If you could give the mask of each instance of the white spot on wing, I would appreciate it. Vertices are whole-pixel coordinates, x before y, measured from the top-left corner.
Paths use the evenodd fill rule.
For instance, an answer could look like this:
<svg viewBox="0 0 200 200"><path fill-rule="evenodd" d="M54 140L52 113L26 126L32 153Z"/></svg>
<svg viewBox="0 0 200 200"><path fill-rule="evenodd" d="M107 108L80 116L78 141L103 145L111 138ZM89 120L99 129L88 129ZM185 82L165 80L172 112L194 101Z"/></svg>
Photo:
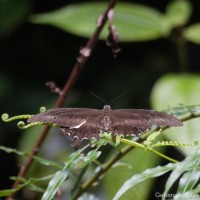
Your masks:
<svg viewBox="0 0 200 200"><path fill-rule="evenodd" d="M85 122L86 124L86 120L77 125L72 127L69 128L71 129L75 129L73 128L77 129L81 127Z"/></svg>
<svg viewBox="0 0 200 200"><path fill-rule="evenodd" d="M69 132L65 133L69 136L71 136L71 133Z"/></svg>

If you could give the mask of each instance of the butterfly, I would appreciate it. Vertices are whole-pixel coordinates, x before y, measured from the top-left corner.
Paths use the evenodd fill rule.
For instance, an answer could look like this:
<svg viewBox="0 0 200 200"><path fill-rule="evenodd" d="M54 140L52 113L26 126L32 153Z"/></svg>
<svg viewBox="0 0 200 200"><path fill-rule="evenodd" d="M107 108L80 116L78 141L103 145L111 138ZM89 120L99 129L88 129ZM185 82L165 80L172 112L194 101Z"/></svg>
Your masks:
<svg viewBox="0 0 200 200"><path fill-rule="evenodd" d="M47 124L54 124L58 125L62 132L66 135L70 137L76 141L70 146L75 147L79 146L83 139L87 139L89 140L93 138L99 139L100 134L103 132L109 132L114 135L131 136L138 136L142 133L146 131L153 126L160 127L175 127L184 125L181 121L174 117L165 113L152 110L138 109L120 109L112 110L109 105L105 105L102 110L97 109L81 108L62 108L52 109L42 113L35 115L28 119L27 123L40 122Z"/></svg>

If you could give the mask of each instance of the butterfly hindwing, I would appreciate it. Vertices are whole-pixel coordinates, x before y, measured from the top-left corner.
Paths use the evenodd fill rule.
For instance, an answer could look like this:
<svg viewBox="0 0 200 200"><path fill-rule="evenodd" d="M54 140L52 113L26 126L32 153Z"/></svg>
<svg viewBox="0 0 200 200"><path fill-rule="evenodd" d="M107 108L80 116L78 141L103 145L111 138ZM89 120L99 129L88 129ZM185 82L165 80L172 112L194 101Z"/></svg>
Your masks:
<svg viewBox="0 0 200 200"><path fill-rule="evenodd" d="M87 139L89 140L93 138L98 139L101 131L101 123L99 123L101 116L95 116L91 118L88 118L86 122L81 125L80 127L76 128L66 128L62 127L60 128L63 133L68 136L75 140L75 142L71 145L72 147L79 146L81 142L83 139Z"/></svg>

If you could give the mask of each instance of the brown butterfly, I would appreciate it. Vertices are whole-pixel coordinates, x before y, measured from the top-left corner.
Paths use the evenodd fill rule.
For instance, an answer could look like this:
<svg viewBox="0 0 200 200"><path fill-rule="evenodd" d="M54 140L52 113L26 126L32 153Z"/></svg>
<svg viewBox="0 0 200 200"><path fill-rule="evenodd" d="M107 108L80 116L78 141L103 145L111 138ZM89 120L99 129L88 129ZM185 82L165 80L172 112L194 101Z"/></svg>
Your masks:
<svg viewBox="0 0 200 200"><path fill-rule="evenodd" d="M98 139L101 132L111 132L113 135L118 134L124 136L137 136L141 133L146 131L153 126L160 127L174 127L183 125L182 121L170 115L152 110L138 109L120 109L112 110L109 105L105 105L102 110L85 108L62 108L52 109L42 113L35 115L28 119L28 123L37 122L42 122L46 124L57 124L65 135L67 135L76 141L71 145L74 147L79 145L83 139L89 139L94 138Z"/></svg>

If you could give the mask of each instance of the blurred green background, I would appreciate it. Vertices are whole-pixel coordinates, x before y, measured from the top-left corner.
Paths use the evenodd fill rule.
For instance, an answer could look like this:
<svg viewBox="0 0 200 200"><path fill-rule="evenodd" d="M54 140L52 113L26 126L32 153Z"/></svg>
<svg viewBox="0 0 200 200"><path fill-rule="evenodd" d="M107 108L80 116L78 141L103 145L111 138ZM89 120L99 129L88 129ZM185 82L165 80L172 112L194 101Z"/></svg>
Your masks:
<svg viewBox="0 0 200 200"><path fill-rule="evenodd" d="M153 108L162 110L170 106L176 106L179 104L184 104L191 105L200 102L198 86L199 84L199 71L200 61L199 57L200 51L198 30L191 33L186 29L194 24L198 24L200 20L199 4L199 0L192 0L189 5L187 1L182 1L186 8L184 15L189 17L174 23L173 19L179 19L176 15L180 13L175 9L175 17L171 16L173 22L170 25L170 17L168 18L166 32L160 33L151 38L129 39L122 35L120 45L121 51L117 58L113 58L111 49L107 47L104 40L100 40L73 88L66 100L65 106L76 107L102 108L104 103L100 102L97 98L91 95L89 91L91 91L102 98L107 102L119 95L127 92L127 94L111 104L112 108ZM32 17L36 14L50 12L75 3L79 4L86 1L47 0L49 1L19 0L0 0L0 103L0 113L8 113L12 115L37 113L40 106L46 106L48 109L53 107L58 94L51 93L45 85L46 81L53 81L61 88L66 81L76 61L79 50L86 44L87 39L85 34L75 32L73 33L73 25L69 24L72 28L69 32L55 21L54 23L50 16L46 22L42 17ZM15 123L6 124L0 121L0 144L15 148L23 148L30 139L24 139L24 133L16 127ZM9 188L11 183L9 177L17 174L19 168L18 163L18 158L14 155L0 152L1 173L0 188ZM182 93L177 95L183 99L180 99L172 101L171 98L176 96L178 89L171 90L175 93L168 92L165 99L159 103L164 106L158 106L159 96L151 91L160 78L169 76L169 80L165 80L167 85L170 80L170 76L174 80L181 81L175 84L180 84ZM128 2L137 3L146 7L150 7L165 15L170 8L168 4L179 1L138 0ZM47 151L50 155L59 145L60 138L58 143L53 143L54 148L49 148ZM181 82L186 73L189 78L187 83ZM162 87L159 92L161 98L166 91ZM91 18L92 15L88 17L94 21L93 28L94 30L96 18ZM173 153L182 156L174 148ZM116 30L122 30L119 25ZM94 31L87 28L89 33ZM187 85L188 91L183 90ZM144 30L147 34L150 29ZM36 140L38 136L32 135ZM192 97L186 99L186 95ZM52 137L63 137L53 135ZM67 141L63 146L68 145ZM187 92L192 90L192 94ZM66 21L70 21L69 17Z"/></svg>

